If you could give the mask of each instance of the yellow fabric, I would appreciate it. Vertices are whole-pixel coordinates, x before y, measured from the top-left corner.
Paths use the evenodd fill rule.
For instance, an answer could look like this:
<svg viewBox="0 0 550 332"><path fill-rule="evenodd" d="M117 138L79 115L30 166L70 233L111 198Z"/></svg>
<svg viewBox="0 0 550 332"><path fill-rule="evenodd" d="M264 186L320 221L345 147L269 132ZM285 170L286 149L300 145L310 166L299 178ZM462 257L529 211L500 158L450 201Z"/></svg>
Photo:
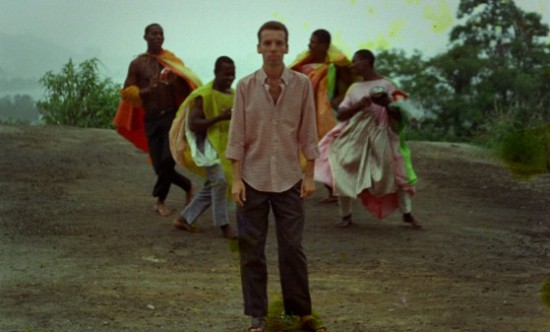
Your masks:
<svg viewBox="0 0 550 332"><path fill-rule="evenodd" d="M309 50L299 54L289 68L306 74L309 78L312 84L314 92L316 105L316 115L318 138L320 139L336 125L336 120L330 100L334 92L336 70L334 70L334 66L348 66L350 63L349 59L337 48L331 45L327 53L327 57L324 63L311 63L311 55Z"/></svg>
<svg viewBox="0 0 550 332"><path fill-rule="evenodd" d="M123 101L129 104L134 107L142 107L142 102L141 98L139 94L139 87L135 85L132 85L120 90L120 94Z"/></svg>
<svg viewBox="0 0 550 332"><path fill-rule="evenodd" d="M161 54L156 57L163 66L167 67L184 79L188 84L192 91L203 84L202 83L198 76L187 67L185 66L184 62L173 53L167 50L163 50Z"/></svg>
<svg viewBox="0 0 550 332"><path fill-rule="evenodd" d="M120 90L121 100L113 122L118 133L144 152L149 152L145 131L144 116L144 111L139 93L139 86L132 85ZM185 81L191 91L195 89L202 84L199 78L189 69L185 67L184 62L171 52L163 49L160 55L148 55L154 58L164 67L168 67ZM185 95L179 93L175 96L178 103L184 102Z"/></svg>
<svg viewBox="0 0 550 332"><path fill-rule="evenodd" d="M205 85L200 87L191 93L182 104L177 112L170 131L170 145L173 157L180 164L198 175L205 176L205 171L201 167L197 166L192 157L189 143L185 137L186 123L189 114L193 108L196 98L200 96L202 100L205 117L208 119L219 116L225 110L233 107L234 92L233 88L230 95L213 89L213 82L210 82ZM229 131L229 121L221 121L208 128L207 133L207 137L218 155L228 183L232 183L231 168L231 162L225 158L225 153Z"/></svg>

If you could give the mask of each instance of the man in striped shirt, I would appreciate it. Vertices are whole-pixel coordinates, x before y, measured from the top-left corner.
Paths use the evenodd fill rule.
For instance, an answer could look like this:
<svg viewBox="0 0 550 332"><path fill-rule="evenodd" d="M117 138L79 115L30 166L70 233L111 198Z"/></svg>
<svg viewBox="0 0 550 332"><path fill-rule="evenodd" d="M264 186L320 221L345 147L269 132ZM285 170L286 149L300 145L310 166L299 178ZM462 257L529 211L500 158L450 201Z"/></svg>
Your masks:
<svg viewBox="0 0 550 332"><path fill-rule="evenodd" d="M310 298L306 258L302 245L302 235L305 221L303 199L311 195L316 187L313 179L314 161L319 154L316 129L314 96L311 84L307 76L286 68L283 59L288 50L288 32L285 26L279 22L269 21L259 29L257 50L263 59L263 67L240 80L237 87L226 155L232 163L232 195L237 205L237 218L245 315L253 317L249 331L258 332L264 329L264 318L267 314L267 271L265 251L270 205L275 215L278 245L280 278L286 314L300 316L302 328L315 331ZM307 159L304 171L300 164L300 150Z"/></svg>

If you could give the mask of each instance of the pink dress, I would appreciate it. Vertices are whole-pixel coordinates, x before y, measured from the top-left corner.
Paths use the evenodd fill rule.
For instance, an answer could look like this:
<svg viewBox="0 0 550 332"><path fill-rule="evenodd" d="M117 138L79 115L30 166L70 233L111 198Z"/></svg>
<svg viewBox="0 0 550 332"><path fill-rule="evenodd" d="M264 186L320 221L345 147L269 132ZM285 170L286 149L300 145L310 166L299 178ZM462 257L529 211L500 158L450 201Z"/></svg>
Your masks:
<svg viewBox="0 0 550 332"><path fill-rule="evenodd" d="M405 160L401 151L402 142L397 134L390 129L387 112L383 107L376 105L370 105L347 121L340 123L323 137L319 143L320 155L315 164L315 180L326 184L332 187L335 195L359 198L363 205L374 215L379 218L384 218L399 208L397 190L401 188L413 196L416 177L413 172L407 172L406 164L411 160ZM367 96L373 87L382 86L390 93L395 90L394 86L386 79L354 83L348 91L345 98L339 107L348 107L359 101L362 97Z"/></svg>

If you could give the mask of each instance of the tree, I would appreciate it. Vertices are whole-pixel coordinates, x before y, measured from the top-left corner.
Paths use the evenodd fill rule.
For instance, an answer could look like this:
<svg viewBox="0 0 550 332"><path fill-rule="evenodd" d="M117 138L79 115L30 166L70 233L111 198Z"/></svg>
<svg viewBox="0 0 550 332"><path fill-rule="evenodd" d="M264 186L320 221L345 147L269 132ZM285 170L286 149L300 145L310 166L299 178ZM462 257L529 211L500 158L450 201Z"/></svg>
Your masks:
<svg viewBox="0 0 550 332"><path fill-rule="evenodd" d="M100 80L98 69L99 60L95 58L83 61L76 68L71 59L63 67L60 73L47 72L39 81L45 88L45 98L37 103L46 124L52 124L67 125L83 127L112 128L112 120L115 114L119 100L118 92L120 88L109 79Z"/></svg>
<svg viewBox="0 0 550 332"><path fill-rule="evenodd" d="M471 81L471 99L475 101L473 106L478 108L482 114L480 131L488 143L507 164L512 172L523 177L550 172L550 114L550 97L548 93L550 86L550 45L548 41L549 27L541 22L541 16L536 13L525 13L511 0L486 0L482 2L474 0L461 0L458 13L458 19L466 18L465 23L454 28L451 33L450 39L454 46L460 48L469 47L477 50L477 59L487 63L476 79Z"/></svg>
<svg viewBox="0 0 550 332"><path fill-rule="evenodd" d="M470 48L476 50L475 55L466 57L485 63L476 80L471 82L473 97L481 102L476 106L484 108L480 110L488 119L496 111L507 114L512 112L514 121L518 126L527 126L535 122L548 121L550 117L550 97L547 92L550 87L550 70L548 64L550 60L550 46L548 41L549 27L541 22L541 16L536 13L526 13L516 6L513 0L461 0L457 17L466 20L464 24L454 27L449 37L454 49ZM456 70L465 71L461 66Z"/></svg>

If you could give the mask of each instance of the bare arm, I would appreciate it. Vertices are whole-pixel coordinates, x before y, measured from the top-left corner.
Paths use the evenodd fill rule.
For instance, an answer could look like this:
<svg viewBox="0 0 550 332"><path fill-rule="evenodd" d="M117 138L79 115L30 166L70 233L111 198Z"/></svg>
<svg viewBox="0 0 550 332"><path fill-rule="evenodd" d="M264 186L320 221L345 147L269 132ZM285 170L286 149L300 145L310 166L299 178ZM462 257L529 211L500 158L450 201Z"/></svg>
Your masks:
<svg viewBox="0 0 550 332"><path fill-rule="evenodd" d="M240 161L236 160L230 160L232 168L232 176L233 180L231 192L233 200L235 201L238 206L242 207L246 201L246 192L244 184L241 178L240 169Z"/></svg>
<svg viewBox="0 0 550 332"><path fill-rule="evenodd" d="M315 161L314 159L312 160L307 160L306 163L303 179L301 187L301 195L299 195L303 198L312 195L315 189L314 174L314 169Z"/></svg>
<svg viewBox="0 0 550 332"><path fill-rule="evenodd" d="M135 60L130 63L127 76L124 84L124 88L126 88L133 85L138 86L138 65Z"/></svg>
<svg viewBox="0 0 550 332"><path fill-rule="evenodd" d="M208 128L221 121L230 120L231 116L231 110L229 109L224 110L221 114L215 117L208 119L206 117L203 108L203 100L201 96L196 98L189 117L189 129L194 132L205 132Z"/></svg>
<svg viewBox="0 0 550 332"><path fill-rule="evenodd" d="M340 108L338 111L337 119L340 121L345 121L349 119L358 113L371 104L371 100L367 97L363 97L360 101L349 107L345 108Z"/></svg>

